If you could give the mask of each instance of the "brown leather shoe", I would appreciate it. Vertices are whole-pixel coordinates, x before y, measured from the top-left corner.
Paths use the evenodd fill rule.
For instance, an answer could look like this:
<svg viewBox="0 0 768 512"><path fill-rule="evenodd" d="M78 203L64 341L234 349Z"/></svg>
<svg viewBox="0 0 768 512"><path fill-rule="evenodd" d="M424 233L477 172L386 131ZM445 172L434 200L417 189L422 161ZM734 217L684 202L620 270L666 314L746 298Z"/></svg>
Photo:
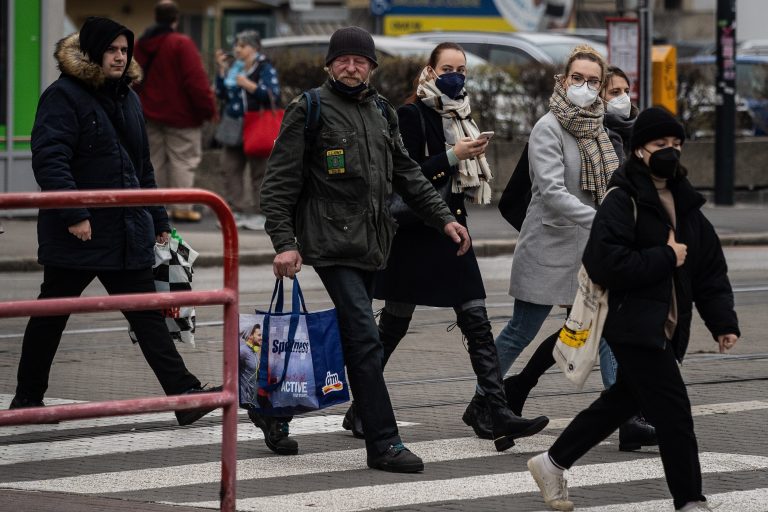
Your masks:
<svg viewBox="0 0 768 512"><path fill-rule="evenodd" d="M184 222L197 222L201 221L202 217L201 213L194 210L172 210L171 215L172 219L177 221Z"/></svg>

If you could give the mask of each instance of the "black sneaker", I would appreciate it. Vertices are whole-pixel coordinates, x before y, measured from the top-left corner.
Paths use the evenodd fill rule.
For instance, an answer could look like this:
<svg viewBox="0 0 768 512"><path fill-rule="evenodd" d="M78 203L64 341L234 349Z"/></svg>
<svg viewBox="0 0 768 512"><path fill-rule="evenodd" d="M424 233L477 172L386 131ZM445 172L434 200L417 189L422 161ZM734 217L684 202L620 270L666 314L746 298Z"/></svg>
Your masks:
<svg viewBox="0 0 768 512"><path fill-rule="evenodd" d="M36 400L27 398L22 396L16 395L12 400L8 410L29 408L36 407L45 407L44 401L40 400ZM53 420L44 422L42 423L46 424L57 424L60 422L57 420Z"/></svg>
<svg viewBox="0 0 768 512"><path fill-rule="evenodd" d="M413 473L423 471L424 467L422 459L410 451L401 443L391 445L387 451L376 457L368 457L367 464L369 468L396 473Z"/></svg>
<svg viewBox="0 0 768 512"><path fill-rule="evenodd" d="M296 440L290 438L289 425L289 419L272 417L259 414L255 409L248 409L248 416L254 425L261 429L264 435L265 443L270 450L279 455L296 455L298 452L298 444Z"/></svg>
<svg viewBox="0 0 768 512"><path fill-rule="evenodd" d="M190 425L217 408L215 407L214 407L200 409L177 411L175 413L179 425L183 426ZM182 394L191 394L215 392L219 392L223 389L222 386L209 387L206 385L188 390Z"/></svg>

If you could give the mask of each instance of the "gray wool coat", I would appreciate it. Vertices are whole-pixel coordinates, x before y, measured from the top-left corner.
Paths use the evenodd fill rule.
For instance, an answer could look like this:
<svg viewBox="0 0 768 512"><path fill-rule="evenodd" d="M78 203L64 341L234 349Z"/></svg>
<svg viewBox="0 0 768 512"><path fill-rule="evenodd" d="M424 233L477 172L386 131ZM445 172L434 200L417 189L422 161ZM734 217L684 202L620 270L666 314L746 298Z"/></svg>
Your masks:
<svg viewBox="0 0 768 512"><path fill-rule="evenodd" d="M529 139L529 169L532 185L532 198L518 240L513 259L509 292L514 298L541 305L572 305L577 289L577 276L595 212L596 205L590 192L581 190L580 186L581 162L576 139L561 126L554 114L548 112L535 124Z"/></svg>

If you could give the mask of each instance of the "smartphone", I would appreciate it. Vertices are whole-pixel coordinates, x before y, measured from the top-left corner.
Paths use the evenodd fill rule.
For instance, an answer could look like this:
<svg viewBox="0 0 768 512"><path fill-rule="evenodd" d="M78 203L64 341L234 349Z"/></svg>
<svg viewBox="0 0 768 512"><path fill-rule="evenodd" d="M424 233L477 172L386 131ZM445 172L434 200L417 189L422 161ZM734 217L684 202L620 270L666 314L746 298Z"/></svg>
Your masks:
<svg viewBox="0 0 768 512"><path fill-rule="evenodd" d="M490 140L494 134L496 132L492 131L484 131L486 132L482 132L478 135L478 139L483 138Z"/></svg>

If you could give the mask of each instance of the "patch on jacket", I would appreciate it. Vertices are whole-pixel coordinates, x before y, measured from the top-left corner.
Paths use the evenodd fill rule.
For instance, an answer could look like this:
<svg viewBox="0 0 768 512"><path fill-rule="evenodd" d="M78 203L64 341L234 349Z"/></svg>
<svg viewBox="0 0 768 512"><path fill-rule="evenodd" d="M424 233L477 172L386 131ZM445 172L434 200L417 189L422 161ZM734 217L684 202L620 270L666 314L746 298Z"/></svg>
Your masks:
<svg viewBox="0 0 768 512"><path fill-rule="evenodd" d="M326 167L328 175L338 175L346 173L345 166L345 157L343 149L332 149L326 151Z"/></svg>

